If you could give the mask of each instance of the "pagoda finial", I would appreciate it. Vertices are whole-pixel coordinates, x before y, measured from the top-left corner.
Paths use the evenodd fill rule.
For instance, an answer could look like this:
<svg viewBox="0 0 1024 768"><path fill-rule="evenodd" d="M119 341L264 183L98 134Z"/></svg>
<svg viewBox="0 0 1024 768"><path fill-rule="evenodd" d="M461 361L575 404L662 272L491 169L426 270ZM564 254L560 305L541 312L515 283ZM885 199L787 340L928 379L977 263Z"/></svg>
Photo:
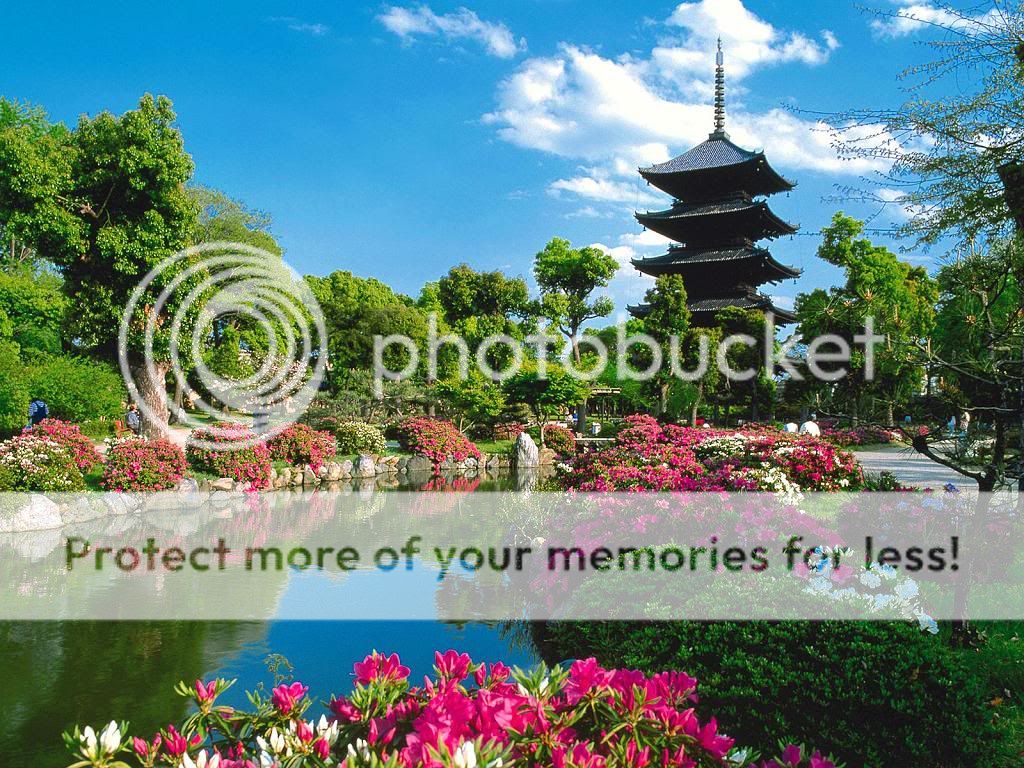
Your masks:
<svg viewBox="0 0 1024 768"><path fill-rule="evenodd" d="M714 120L714 132L711 137L719 138L727 136L725 129L725 84L724 57L721 38L719 36L716 60L715 89Z"/></svg>

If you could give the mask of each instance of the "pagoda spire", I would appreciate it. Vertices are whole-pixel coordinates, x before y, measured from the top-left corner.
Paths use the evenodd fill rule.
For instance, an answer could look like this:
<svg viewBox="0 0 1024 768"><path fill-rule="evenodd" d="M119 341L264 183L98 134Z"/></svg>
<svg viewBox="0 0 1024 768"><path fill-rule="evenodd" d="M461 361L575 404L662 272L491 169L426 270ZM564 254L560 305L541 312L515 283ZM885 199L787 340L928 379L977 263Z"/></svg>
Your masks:
<svg viewBox="0 0 1024 768"><path fill-rule="evenodd" d="M724 57L721 38L719 36L716 60L714 115L714 131L711 138L728 137L725 128L725 82Z"/></svg>

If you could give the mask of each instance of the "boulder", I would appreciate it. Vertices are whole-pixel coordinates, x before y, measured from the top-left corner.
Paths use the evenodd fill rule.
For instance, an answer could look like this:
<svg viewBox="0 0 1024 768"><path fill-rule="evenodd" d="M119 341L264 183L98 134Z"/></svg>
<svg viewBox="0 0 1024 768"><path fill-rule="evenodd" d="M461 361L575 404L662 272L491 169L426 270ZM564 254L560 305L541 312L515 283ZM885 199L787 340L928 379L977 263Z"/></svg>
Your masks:
<svg viewBox="0 0 1024 768"><path fill-rule="evenodd" d="M470 456L464 460L464 466L468 469L473 469L477 468L478 464L478 460L474 457Z"/></svg>
<svg viewBox="0 0 1024 768"><path fill-rule="evenodd" d="M212 481L211 484L211 490L218 491L233 491L235 483L232 478L223 477Z"/></svg>
<svg viewBox="0 0 1024 768"><path fill-rule="evenodd" d="M348 459L341 462L340 469L340 476L345 479L351 478L354 466L353 462Z"/></svg>
<svg viewBox="0 0 1024 768"><path fill-rule="evenodd" d="M498 454L494 454L487 457L486 464L487 469L496 469L500 466L501 462L501 458Z"/></svg>
<svg viewBox="0 0 1024 768"><path fill-rule="evenodd" d="M63 524L63 520L58 505L44 495L31 494L25 502L19 501L9 506L16 507L11 515L7 511L0 519L0 532L15 532L48 530L60 528Z"/></svg>
<svg viewBox="0 0 1024 768"><path fill-rule="evenodd" d="M528 433L523 431L516 439L512 454L512 464L517 468L528 468L540 466L540 452L536 444Z"/></svg>
<svg viewBox="0 0 1024 768"><path fill-rule="evenodd" d="M433 471L433 464L429 459L424 456L419 455L415 455L410 457L407 464L407 470L409 473L420 472L429 472Z"/></svg>
<svg viewBox="0 0 1024 768"><path fill-rule="evenodd" d="M321 480L327 479L329 472L328 465L325 463L320 465L316 472L317 477Z"/></svg>
<svg viewBox="0 0 1024 768"><path fill-rule="evenodd" d="M357 478L371 478L376 476L376 466L373 457L369 455L363 454L358 457L353 467L353 476Z"/></svg>
<svg viewBox="0 0 1024 768"><path fill-rule="evenodd" d="M290 467L284 467L280 472L278 476L280 482L275 484L276 487L283 487L290 485L292 477L292 471Z"/></svg>
<svg viewBox="0 0 1024 768"><path fill-rule="evenodd" d="M316 486L319 482L319 478L308 465L302 474L302 484L305 486Z"/></svg>
<svg viewBox="0 0 1024 768"><path fill-rule="evenodd" d="M557 456L556 452L552 449L546 447L539 450L539 463L543 466L548 466L552 465L556 462Z"/></svg>
<svg viewBox="0 0 1024 768"><path fill-rule="evenodd" d="M326 476L328 481L333 482L338 481L341 477L341 465L337 462L329 462L327 465L327 474Z"/></svg>

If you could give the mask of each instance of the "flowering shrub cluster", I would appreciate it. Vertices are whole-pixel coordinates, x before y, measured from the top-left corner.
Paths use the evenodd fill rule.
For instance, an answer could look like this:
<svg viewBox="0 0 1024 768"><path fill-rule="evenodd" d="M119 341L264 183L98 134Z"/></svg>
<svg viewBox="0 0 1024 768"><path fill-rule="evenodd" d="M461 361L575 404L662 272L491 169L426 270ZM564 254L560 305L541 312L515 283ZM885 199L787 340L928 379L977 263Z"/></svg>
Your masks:
<svg viewBox="0 0 1024 768"><path fill-rule="evenodd" d="M0 465L3 469L3 481L10 491L76 491L84 489L84 479L72 453L67 448L45 434L32 431L24 433L0 444Z"/></svg>
<svg viewBox="0 0 1024 768"><path fill-rule="evenodd" d="M497 424L493 427L493 439L497 441L510 440L515 440L526 428L524 424L512 422L506 422Z"/></svg>
<svg viewBox="0 0 1024 768"><path fill-rule="evenodd" d="M140 437L131 437L127 439L112 441L108 450L101 484L104 489L122 492L143 492L173 489L186 473L187 467L185 455L179 446L165 439L148 440Z"/></svg>
<svg viewBox="0 0 1024 768"><path fill-rule="evenodd" d="M284 461L293 466L301 467L308 465L315 471L337 453L337 444L334 437L328 432L315 430L307 425L295 423L290 425L268 441L267 445L272 459Z"/></svg>
<svg viewBox="0 0 1024 768"><path fill-rule="evenodd" d="M546 447L551 449L561 456L565 457L569 457L574 455L576 451L576 440L575 435L571 430L564 426L557 424L549 424L544 427L544 443Z"/></svg>
<svg viewBox="0 0 1024 768"><path fill-rule="evenodd" d="M78 425L60 420L47 418L33 427L30 431L38 435L44 435L66 449L71 455L76 465L83 474L87 473L102 462L102 457L88 436L82 434Z"/></svg>
<svg viewBox="0 0 1024 768"><path fill-rule="evenodd" d="M386 442L383 433L376 427L365 422L351 421L344 422L338 422L334 428L334 434L337 440L338 452L342 454L382 454L386 448Z"/></svg>
<svg viewBox="0 0 1024 768"><path fill-rule="evenodd" d="M408 418L397 426L398 438L402 448L412 453L424 456L437 465L447 460L459 462L469 457L480 459L481 455L476 445L463 435L452 422L422 417Z"/></svg>
<svg viewBox="0 0 1024 768"><path fill-rule="evenodd" d="M892 431L876 426L859 426L850 428L828 427L822 428L822 438L838 446L843 447L890 443L897 439Z"/></svg>
<svg viewBox="0 0 1024 768"><path fill-rule="evenodd" d="M612 448L576 457L562 477L565 487L585 491L643 490L668 491L765 491L796 497L803 491L859 490L863 483L862 471L852 455L823 440L805 435L794 435L766 429L727 431L662 425L650 416L628 417Z"/></svg>
<svg viewBox="0 0 1024 768"><path fill-rule="evenodd" d="M229 477L246 485L248 490L259 490L270 486L271 462L270 452L265 443L245 444L232 448L232 443L246 443L254 438L254 432L243 426L226 422L217 424L211 429L198 429L193 431L186 447L186 456L188 463L193 469L222 477ZM214 443L217 449L200 446L198 442Z"/></svg>
<svg viewBox="0 0 1024 768"><path fill-rule="evenodd" d="M465 768L523 765L601 768L641 768L659 766L754 766L749 752L733 749L734 740L720 733L714 718L702 723L694 710L696 680L681 672L663 672L649 677L638 671L602 669L593 658L575 662L570 669L540 667L528 673L499 664L475 664L468 655L450 651L435 654L435 675L418 688L408 684L409 670L397 656L374 653L354 665L355 689L349 697L331 699L332 718L306 719L305 714L312 703L306 686L298 682L276 686L268 699L257 692L249 694L256 711L245 712L217 704L217 697L232 684L222 680L178 685L178 693L192 699L197 711L179 726L171 725L150 739L126 737L127 724L110 723L98 736L90 726L63 735L79 766L111 766L118 760L147 767L254 768L265 766L304 766ZM779 758L756 764L766 768L833 768L832 761L791 744Z"/></svg>

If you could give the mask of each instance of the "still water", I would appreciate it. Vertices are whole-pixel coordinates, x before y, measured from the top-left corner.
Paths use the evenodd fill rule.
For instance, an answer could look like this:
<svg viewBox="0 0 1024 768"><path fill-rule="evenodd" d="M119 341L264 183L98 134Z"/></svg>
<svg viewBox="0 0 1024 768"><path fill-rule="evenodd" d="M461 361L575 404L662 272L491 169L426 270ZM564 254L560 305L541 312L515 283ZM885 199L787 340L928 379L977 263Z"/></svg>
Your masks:
<svg viewBox="0 0 1024 768"><path fill-rule="evenodd" d="M310 687L311 695L326 701L332 693L347 693L351 687L352 664L373 650L398 653L417 681L431 670L434 650L458 649L481 661L501 660L510 665L529 666L538 658L522 626L504 624L382 621L281 621L254 623L208 622L36 622L0 622L0 668L2 672L5 714L0 720L0 768L64 768L73 761L61 741L61 733L77 724L99 726L111 720L129 720L131 733L147 736L184 716L188 704L172 691L178 681L222 677L239 681L225 697L225 704L246 705L244 690L274 683L267 661L284 659L291 668L290 674ZM403 483L392 490L430 491L434 490L491 491L520 487L515 478L485 476L478 478L433 478L414 485Z"/></svg>

